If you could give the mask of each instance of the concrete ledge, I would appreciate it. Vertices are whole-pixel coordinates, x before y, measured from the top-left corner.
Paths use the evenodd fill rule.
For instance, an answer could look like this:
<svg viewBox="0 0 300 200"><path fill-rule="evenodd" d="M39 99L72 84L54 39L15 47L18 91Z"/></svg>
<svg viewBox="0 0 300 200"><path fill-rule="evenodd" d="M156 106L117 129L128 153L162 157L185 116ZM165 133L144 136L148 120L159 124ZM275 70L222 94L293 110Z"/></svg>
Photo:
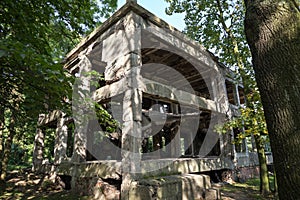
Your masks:
<svg viewBox="0 0 300 200"><path fill-rule="evenodd" d="M141 166L142 174L148 176L160 176L161 174L168 175L177 174L175 173L184 174L188 174L208 171L226 169L232 169L233 165L232 161L228 158L213 157L210 157L206 158L179 158L175 160L176 159L164 159L146 160L142 161ZM153 171L150 171L150 169L153 169ZM160 169L158 170L154 170L155 169Z"/></svg>
<svg viewBox="0 0 300 200"><path fill-rule="evenodd" d="M113 161L89 161L91 162L78 163L66 162L59 165L56 170L59 175L67 175L74 176L76 173L76 176L81 177L98 177L106 179L109 178L116 179L116 180L120 179L121 169L121 162Z"/></svg>
<svg viewBox="0 0 300 200"><path fill-rule="evenodd" d="M189 174L202 172L215 170L228 169L233 169L232 161L230 159L215 157L209 157L207 158L190 158L166 159L144 160L141 163L141 176L145 178L146 177L150 177L165 176L177 174ZM85 177L93 177L95 176L103 178L108 178L119 179L121 172L121 162L116 160L100 160L98 161L92 161L80 163L76 163L69 161L65 161L57 166L57 170L58 174L71 176L76 170L78 176Z"/></svg>

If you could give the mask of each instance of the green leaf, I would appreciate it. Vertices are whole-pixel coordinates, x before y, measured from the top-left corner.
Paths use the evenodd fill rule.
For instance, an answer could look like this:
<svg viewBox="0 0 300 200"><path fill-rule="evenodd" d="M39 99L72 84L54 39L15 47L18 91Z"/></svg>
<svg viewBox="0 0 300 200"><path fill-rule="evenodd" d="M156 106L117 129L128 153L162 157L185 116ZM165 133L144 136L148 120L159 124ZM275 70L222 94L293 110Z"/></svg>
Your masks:
<svg viewBox="0 0 300 200"><path fill-rule="evenodd" d="M6 51L0 49L0 58L6 55Z"/></svg>

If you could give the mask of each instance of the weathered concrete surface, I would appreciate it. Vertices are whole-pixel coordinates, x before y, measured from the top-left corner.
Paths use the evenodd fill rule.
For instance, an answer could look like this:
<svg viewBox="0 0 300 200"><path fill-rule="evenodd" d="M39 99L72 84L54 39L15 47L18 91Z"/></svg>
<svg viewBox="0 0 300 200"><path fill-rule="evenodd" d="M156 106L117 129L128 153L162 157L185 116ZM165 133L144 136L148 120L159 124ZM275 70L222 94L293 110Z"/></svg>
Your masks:
<svg viewBox="0 0 300 200"><path fill-rule="evenodd" d="M170 86L168 86L158 82L144 78L143 79L143 83L147 86L144 88L144 92L148 94L154 95L158 95L160 97L166 98L172 101L178 101L182 104L190 105L194 105L200 108L207 110L217 111L217 103L211 100L200 97L197 96Z"/></svg>
<svg viewBox="0 0 300 200"><path fill-rule="evenodd" d="M209 188L211 189L209 189L205 191L205 200L217 200L221 199L221 197L219 189Z"/></svg>
<svg viewBox="0 0 300 200"><path fill-rule="evenodd" d="M245 167L258 166L259 164L258 157L257 153L251 152L247 153L247 152L245 153L236 153L237 165L237 167Z"/></svg>
<svg viewBox="0 0 300 200"><path fill-rule="evenodd" d="M170 174L179 173L184 174L202 172L207 171L225 169L223 168L231 169L233 168L232 163L231 161L226 159L227 158L220 158L216 157L214 158L180 158L175 160L173 159L168 159L148 160L142 161L141 166L142 173L148 172L147 173L147 175L158 176L156 175L165 174ZM160 167L162 166L167 166L165 167ZM156 169L160 169L161 170L156 170ZM152 169L153 171L149 170Z"/></svg>
<svg viewBox="0 0 300 200"><path fill-rule="evenodd" d="M62 118L57 119L57 126L55 135L55 139L54 156L54 163L57 164L58 164L67 158L66 152L67 148L67 147L68 128L65 122L65 118L61 117Z"/></svg>
<svg viewBox="0 0 300 200"><path fill-rule="evenodd" d="M100 178L99 177L94 187L93 192L93 199L99 199L112 200L116 200L120 199L120 192L116 186L114 185L112 185L104 181Z"/></svg>
<svg viewBox="0 0 300 200"><path fill-rule="evenodd" d="M41 169L42 164L43 160L44 141L44 134L41 128L37 128L36 132L34 145L33 158L33 171L40 171Z"/></svg>
<svg viewBox="0 0 300 200"><path fill-rule="evenodd" d="M57 173L60 175L69 175L71 176L75 174L76 177L100 177L105 179L109 178L114 179L120 179L121 169L121 162L111 161L88 161L90 162L81 163L63 162L58 166L57 167Z"/></svg>
<svg viewBox="0 0 300 200"><path fill-rule="evenodd" d="M129 198L137 200L151 200L158 199L156 200L169 199L191 200L200 199L207 199L212 200L221 199L219 191L211 188L210 177L206 175L190 174L184 175L175 175L162 177L154 179L143 179L132 183L131 188L129 194Z"/></svg>
<svg viewBox="0 0 300 200"><path fill-rule="evenodd" d="M48 114L40 114L39 117L37 125L40 126L48 125L50 123L55 121L60 118L63 114L62 111L58 110L55 110L53 111Z"/></svg>
<svg viewBox="0 0 300 200"><path fill-rule="evenodd" d="M132 181L140 180L140 176L156 176L178 174L196 173L227 168L232 168L232 163L229 157L175 159L143 160L140 152L142 133L142 103L144 94L155 96L159 99L167 99L171 102L179 102L174 96L181 96L181 105L192 105L198 109L208 110L223 115L228 112L228 104L224 84L225 80L217 63L210 54L204 48L138 5L128 0L128 3L86 38L73 50L67 55L65 68L70 70L72 75L85 69L92 69L93 61L85 59L92 59L99 64L99 73L104 75L105 86L93 92L93 100L100 102L105 102L117 96L123 95L122 115L122 162L110 162L118 168L114 168L103 161L92 163L86 162L87 137L85 132L85 127L76 127L74 152L70 166L61 164L57 169L62 173L69 173L74 179L74 185L79 179L98 177L119 178L122 174L121 199L152 199L154 194L158 199L199 199L204 197L202 189L207 190L206 186L198 185L202 183L209 184L209 181L203 181L197 176L171 176L164 181L150 183L150 187L137 181L136 187L143 192L132 191L132 195L141 195L141 197L127 198ZM188 68L180 71L194 83L203 81L207 84L197 84L208 88L209 92L202 92L207 96L195 95L169 87L165 84L141 75L141 70L143 63L142 48L164 48L183 57L182 62L187 60L199 70L201 75L194 77L195 73L185 72ZM174 147L171 152L173 157L178 158L180 154L180 134L176 134ZM231 144L221 141L222 149ZM201 94L201 88L197 87L197 93ZM173 81L181 81L172 76ZM217 134L212 137L219 139ZM217 118L213 114L211 119ZM208 192L211 196L213 196L213 192ZM86 89L90 89L88 83ZM153 51L151 56L155 57ZM152 36L147 39L147 35ZM215 155L225 155L220 153Z"/></svg>
<svg viewBox="0 0 300 200"><path fill-rule="evenodd" d="M142 179L138 181L131 182L130 186L129 195L129 199L136 200L198 200L217 200L221 199L220 192L218 189L211 188L210 177L206 175L194 174L188 174L184 175L179 175L165 176L154 178ZM96 177L79 177L75 179L76 188L76 192L80 194L87 195L93 195L94 199L120 199L120 191L118 190L118 186L109 184L104 181L100 178Z"/></svg>
<svg viewBox="0 0 300 200"><path fill-rule="evenodd" d="M180 158L176 160L169 158L171 159L142 160L140 164L142 174L139 176L144 177L150 177L166 175L182 174L186 174L202 172L214 170L220 170L225 168L232 169L232 163L229 161L226 162L226 159L216 158ZM58 174L72 175L75 167L77 176L87 177L91 177L96 176L103 178L108 178L119 179L121 172L121 166L122 162L114 160L107 161L104 160L100 161L92 161L81 163L63 162L59 165L57 167Z"/></svg>
<svg viewBox="0 0 300 200"><path fill-rule="evenodd" d="M43 169L42 165L44 161L44 156L43 158L44 150L44 140L45 136L43 131L43 127L45 126L49 126L54 123L54 124L60 122L60 118L61 120L62 118L63 113L62 112L58 110L54 110L48 114L40 114L38 119L36 132L34 144L33 157L33 171L43 171ZM58 129L56 134L58 134L59 130Z"/></svg>

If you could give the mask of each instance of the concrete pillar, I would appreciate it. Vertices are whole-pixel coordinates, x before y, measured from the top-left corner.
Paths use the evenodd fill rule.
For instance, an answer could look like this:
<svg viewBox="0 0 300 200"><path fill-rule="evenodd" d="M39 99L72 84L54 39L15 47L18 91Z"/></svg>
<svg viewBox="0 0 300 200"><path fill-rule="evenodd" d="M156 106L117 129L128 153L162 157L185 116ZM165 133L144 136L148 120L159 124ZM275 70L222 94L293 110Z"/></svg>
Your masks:
<svg viewBox="0 0 300 200"><path fill-rule="evenodd" d="M43 160L44 142L44 134L42 129L38 127L36 130L35 140L34 143L33 160L33 171L39 171L42 165Z"/></svg>
<svg viewBox="0 0 300 200"><path fill-rule="evenodd" d="M227 96L226 81L224 77L219 73L221 72L216 72L213 79L215 79L215 90L216 90L213 94L217 96L213 99L218 102L220 106L220 108L218 108L220 113L212 113L212 119L210 123L211 123L209 130L213 131L215 125L218 125L224 123L225 115L222 115L226 113L227 117L231 117L232 113L229 107L229 104ZM226 157L231 155L232 144L229 141L231 136L230 135L226 135L218 134L218 136L220 139L220 151L221 155L225 155Z"/></svg>
<svg viewBox="0 0 300 200"><path fill-rule="evenodd" d="M73 102L73 114L75 126L74 139L74 148L73 152L72 161L77 162L82 162L86 161L87 138L87 134L89 121L94 112L94 103L90 100L92 96L91 91L91 76L87 73L92 70L92 65L88 57L82 56L79 64L78 65L80 70L79 75L80 73L80 78L76 80L73 91L77 89L76 95L73 95L72 104Z"/></svg>
<svg viewBox="0 0 300 200"><path fill-rule="evenodd" d="M232 150L233 160L234 166L237 166L237 154L236 150L235 145L236 144L232 143ZM235 139L234 135L234 131L232 129L231 132L231 141L233 142Z"/></svg>
<svg viewBox="0 0 300 200"><path fill-rule="evenodd" d="M57 164L58 164L67 157L66 154L67 142L68 132L68 128L66 124L65 125L65 120L62 116L61 118L58 118L57 123L56 133L54 153L54 163Z"/></svg>
<svg viewBox="0 0 300 200"><path fill-rule="evenodd" d="M184 127L181 127L181 132L184 136L184 143L185 151L186 155L193 155L194 153L194 149L193 142L196 136L196 134L191 133L191 131L195 131L194 127L193 129L193 124L188 124L186 121L185 123L191 127L186 127L182 125L180 125Z"/></svg>
<svg viewBox="0 0 300 200"><path fill-rule="evenodd" d="M131 66L123 66L127 69L126 76L126 80L128 85L130 89L125 91L123 99L123 116L122 139L122 153L121 151L122 159L122 173L121 196L122 200L129 200L129 193L132 181L138 179L138 174L141 170L141 157L142 135L142 100L141 77L140 72L142 64L141 61L141 56L139 51L131 52L129 53L130 57L130 62L126 64ZM139 49L140 33L132 32L133 33L132 37L136 39L135 45L137 50Z"/></svg>
<svg viewBox="0 0 300 200"><path fill-rule="evenodd" d="M137 28L140 22L136 15L132 12L124 17L123 26L124 24L124 30L120 30L108 37L103 42L103 47L102 60L107 63L105 74L105 80L113 80L112 77L117 77L126 83L126 89L123 94L122 133L121 143L122 169L121 199L129 199L129 191L132 182L137 179L138 173L140 170L141 159L142 131L142 79L140 72L142 64L141 55L141 30ZM120 76L116 75L109 73L118 71ZM127 1L127 3L137 2L135 1Z"/></svg>
<svg viewBox="0 0 300 200"><path fill-rule="evenodd" d="M234 100L237 106L240 106L240 101L239 92L238 85L236 84L234 84Z"/></svg>
<svg viewBox="0 0 300 200"><path fill-rule="evenodd" d="M207 82L206 83L210 93L210 96L213 101L217 101L218 99L219 90L218 85L217 77L213 75L210 75L209 78L207 78L205 79L209 81ZM208 76L207 74L206 76Z"/></svg>
<svg viewBox="0 0 300 200"><path fill-rule="evenodd" d="M129 199L129 194L130 186L132 179L136 179L136 173L140 172L141 156L140 150L141 146L142 128L141 120L141 114L142 92L137 89L133 89L125 92L124 96L123 111L123 117L122 140L122 176L121 195L121 199ZM134 112L134 110L140 110L140 112ZM140 115L139 117L136 114Z"/></svg>
<svg viewBox="0 0 300 200"><path fill-rule="evenodd" d="M81 133L83 132L77 131L75 129L74 136L74 147L73 151L72 160L74 162L81 162L85 161L86 155L86 136Z"/></svg>
<svg viewBox="0 0 300 200"><path fill-rule="evenodd" d="M239 91L238 86L236 83L234 86L234 100L237 106L239 107L241 106L240 101ZM243 139L242 142L242 146L245 146L245 149L244 149L247 156L249 156L249 152L246 139ZM242 131L243 132L245 132L245 128L243 126Z"/></svg>
<svg viewBox="0 0 300 200"><path fill-rule="evenodd" d="M172 144L171 147L171 157L174 158L178 158L181 154L181 144L180 129L180 125L176 125L178 126L174 129L176 129L174 133L175 135L171 144Z"/></svg>

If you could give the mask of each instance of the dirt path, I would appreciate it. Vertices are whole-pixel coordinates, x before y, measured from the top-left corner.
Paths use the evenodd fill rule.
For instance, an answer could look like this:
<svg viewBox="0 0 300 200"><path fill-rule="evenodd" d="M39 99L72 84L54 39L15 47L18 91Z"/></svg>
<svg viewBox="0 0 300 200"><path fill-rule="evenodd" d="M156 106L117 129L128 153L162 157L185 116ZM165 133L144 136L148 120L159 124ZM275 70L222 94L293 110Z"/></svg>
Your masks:
<svg viewBox="0 0 300 200"><path fill-rule="evenodd" d="M240 189L235 190L235 192L233 192L225 191L221 189L221 192L222 200L257 200L257 198L252 197L249 192L249 191L242 188Z"/></svg>

